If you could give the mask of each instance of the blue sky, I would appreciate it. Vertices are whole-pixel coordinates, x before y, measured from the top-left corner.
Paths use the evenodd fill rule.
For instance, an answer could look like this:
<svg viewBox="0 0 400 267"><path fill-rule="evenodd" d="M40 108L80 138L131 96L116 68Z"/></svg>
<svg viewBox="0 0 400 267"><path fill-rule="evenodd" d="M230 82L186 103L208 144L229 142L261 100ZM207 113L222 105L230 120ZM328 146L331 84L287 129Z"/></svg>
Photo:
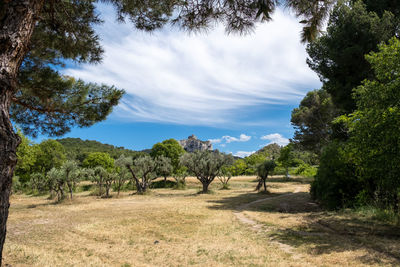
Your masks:
<svg viewBox="0 0 400 267"><path fill-rule="evenodd" d="M254 32L246 36L226 35L222 26L218 25L206 34L190 34L175 29L167 28L150 34L134 30L132 24L118 24L112 6L100 5L99 11L105 23L97 28L105 52L102 64L92 65L69 65L62 73L90 82L103 83L124 89L127 93L106 121L85 129L74 129L65 136L99 141L136 150L150 148L155 143L170 138L183 139L192 134L203 140L213 140L214 148L241 156L245 156L269 143L274 142L284 145L293 134L293 129L290 124L290 114L307 92L320 87L320 83L316 74L311 71L306 64L305 46L300 43L300 35L301 27L297 20L287 12L278 9L274 14L272 22L258 25Z"/></svg>

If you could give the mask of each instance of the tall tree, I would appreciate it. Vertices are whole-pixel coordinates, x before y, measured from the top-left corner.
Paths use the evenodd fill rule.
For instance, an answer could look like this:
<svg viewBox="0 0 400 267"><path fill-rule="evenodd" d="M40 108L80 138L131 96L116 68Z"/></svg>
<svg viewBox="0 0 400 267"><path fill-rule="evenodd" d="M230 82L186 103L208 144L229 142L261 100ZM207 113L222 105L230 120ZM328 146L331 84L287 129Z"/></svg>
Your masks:
<svg viewBox="0 0 400 267"><path fill-rule="evenodd" d="M83 166L87 168L94 168L98 166L102 167L108 171L112 171L114 167L114 159L110 157L111 156L107 153L101 152L91 152L86 158L83 162Z"/></svg>
<svg viewBox="0 0 400 267"><path fill-rule="evenodd" d="M328 143L332 134L332 128L331 123L338 114L329 94L323 89L308 92L301 102L298 108L296 108L292 111L291 122L295 129L294 139L294 143L299 144L302 149L312 151L320 155L322 147Z"/></svg>
<svg viewBox="0 0 400 267"><path fill-rule="evenodd" d="M2 252L6 231L6 221L8 216L9 198L13 173L17 160L16 151L20 139L13 129L11 118L20 123L23 130L32 134L40 132L52 135L59 135L65 133L74 125L85 127L102 120L108 115L121 97L123 92L112 87L89 84L63 76L57 71L68 60L93 63L100 62L102 52L98 37L92 28L101 21L95 11L96 0L1 0L0 5L0 159L0 234L0 253ZM193 30L210 27L216 21L224 23L228 32L238 31L245 32L252 28L258 20L268 21L277 4L284 3L296 11L297 15L303 19L305 38L311 39L317 35L319 27L332 1L328 0L289 0L285 1L271 0L242 0L234 1L228 0L176 1L172 0L158 1L103 0L117 7L118 20L130 19L137 28L147 30L157 29L170 22L185 29Z"/></svg>
<svg viewBox="0 0 400 267"><path fill-rule="evenodd" d="M343 1L335 7L330 17L326 33L314 42L308 45L307 50L309 57L307 61L310 67L319 75L320 79L323 83L323 87L332 97L333 102L337 108L339 108L342 114L352 112L356 106L355 102L351 96L353 88L359 86L364 79L374 77L369 63L365 60L364 55L372 51L377 50L377 46L380 42L389 40L395 34L399 27L399 20L391 13L387 12L383 12L380 18L375 12L367 11L372 9L373 3L377 3L382 1L367 1L368 7L360 0L358 1ZM389 6L383 9L388 10Z"/></svg>
<svg viewBox="0 0 400 267"><path fill-rule="evenodd" d="M293 151L294 150L293 145L293 143L290 143L286 146L281 148L280 157L279 156L278 161L285 169L285 178L288 179L289 177L289 167L290 167L294 166L295 162L295 159Z"/></svg>
<svg viewBox="0 0 400 267"><path fill-rule="evenodd" d="M161 143L158 143L154 144L150 153L153 158L159 157L161 156L169 158L171 162L173 169L172 171L175 172L179 169L180 165L180 161L179 163L180 158L185 152L181 145L174 139L167 139L169 140L165 140Z"/></svg>
<svg viewBox="0 0 400 267"><path fill-rule="evenodd" d="M41 172L45 174L53 168L60 168L64 163L66 159L65 151L63 146L55 140L49 139L41 142L38 146L38 150L36 156L35 168L37 168L37 171Z"/></svg>

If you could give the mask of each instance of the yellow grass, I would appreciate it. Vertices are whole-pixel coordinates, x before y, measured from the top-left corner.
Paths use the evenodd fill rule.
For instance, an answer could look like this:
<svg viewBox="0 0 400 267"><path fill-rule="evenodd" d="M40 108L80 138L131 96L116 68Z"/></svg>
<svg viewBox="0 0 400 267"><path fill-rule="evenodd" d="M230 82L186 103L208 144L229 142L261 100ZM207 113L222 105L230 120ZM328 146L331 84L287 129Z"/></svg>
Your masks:
<svg viewBox="0 0 400 267"><path fill-rule="evenodd" d="M309 198L307 193L309 185L307 180L299 178L286 182L281 178L272 178L268 184L270 194L260 194L253 191L256 185L254 177L233 177L230 183L232 190L219 190L220 184L216 180L211 187L213 194L196 194L202 186L193 178L188 179L189 190L153 189L149 195L128 195L132 192L124 192L119 198L101 199L84 192L77 194L75 200L57 204L45 197L34 197L23 195L12 195L6 244L4 250L4 263L14 266L217 266L325 266L400 265L400 239L383 233L399 230L376 222L360 222L350 213L330 213L321 211ZM265 201L250 203L260 199ZM247 222L242 221L242 216Z"/></svg>

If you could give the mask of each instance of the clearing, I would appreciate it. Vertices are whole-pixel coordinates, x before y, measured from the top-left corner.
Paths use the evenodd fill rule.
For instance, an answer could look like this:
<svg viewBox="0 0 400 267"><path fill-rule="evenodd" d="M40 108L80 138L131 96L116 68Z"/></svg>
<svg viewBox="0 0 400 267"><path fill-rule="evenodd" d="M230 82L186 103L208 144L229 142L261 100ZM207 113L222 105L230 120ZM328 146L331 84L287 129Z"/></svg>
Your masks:
<svg viewBox="0 0 400 267"><path fill-rule="evenodd" d="M7 237L4 250L4 264L11 266L224 266L362 266L366 265L383 266L400 266L400 229L360 215L350 211L332 212L323 211L309 199L309 179L296 178L286 181L281 177L268 178L269 194L255 193L255 177L233 177L230 190L218 190L220 184L216 180L211 186L213 194L196 194L202 186L193 178L188 178L188 190L154 189L147 195L131 195L126 191L118 198L102 199L91 196L86 192L78 193L73 201L67 200L60 204L55 204L45 196L37 197L22 195L12 195Z"/></svg>

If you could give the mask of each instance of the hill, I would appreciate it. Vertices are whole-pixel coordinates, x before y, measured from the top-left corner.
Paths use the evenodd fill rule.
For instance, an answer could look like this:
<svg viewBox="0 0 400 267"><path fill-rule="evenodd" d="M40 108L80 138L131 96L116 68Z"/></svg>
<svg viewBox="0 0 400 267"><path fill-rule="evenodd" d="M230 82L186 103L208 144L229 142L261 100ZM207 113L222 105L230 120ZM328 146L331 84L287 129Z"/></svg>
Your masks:
<svg viewBox="0 0 400 267"><path fill-rule="evenodd" d="M123 147L118 147L111 145L92 140L83 140L79 138L65 138L61 139L56 140L61 143L64 147L66 151L68 159L77 160L81 162L85 159L88 154L94 152L105 152L115 159L119 157L119 156L123 154L127 156L137 157L141 154L146 153L144 152L131 150Z"/></svg>
<svg viewBox="0 0 400 267"><path fill-rule="evenodd" d="M276 159L278 159L280 155L280 151L282 147L275 143L271 144L270 144L266 146L265 146L256 152L254 153L257 154L266 154L270 157Z"/></svg>

